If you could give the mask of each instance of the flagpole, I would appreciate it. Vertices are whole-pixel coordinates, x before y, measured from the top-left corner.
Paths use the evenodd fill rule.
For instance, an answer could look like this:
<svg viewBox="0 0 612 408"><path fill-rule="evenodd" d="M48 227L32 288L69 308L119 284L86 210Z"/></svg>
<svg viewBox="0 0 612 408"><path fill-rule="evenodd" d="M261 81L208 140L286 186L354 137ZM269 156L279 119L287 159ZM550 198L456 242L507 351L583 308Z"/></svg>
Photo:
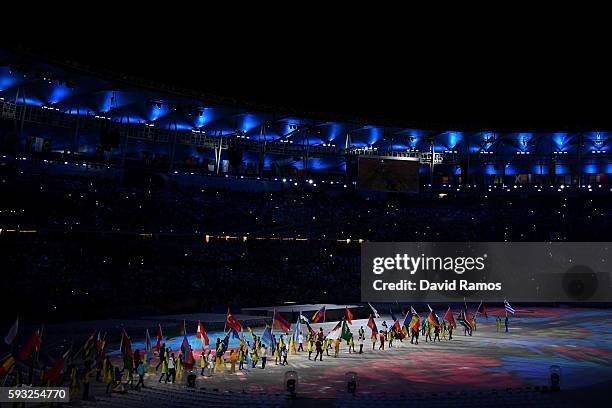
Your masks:
<svg viewBox="0 0 612 408"><path fill-rule="evenodd" d="M88 341L89 337L87 337L86 341L81 347L80 345L80 347L74 355L77 356L75 355L81 354L79 353L83 350L85 343ZM123 339L123 336L121 336L121 343ZM120 345L120 349L121 351L121 347ZM95 335L95 330L94 333Z"/></svg>
<svg viewBox="0 0 612 408"><path fill-rule="evenodd" d="M39 358L40 349L42 346L42 337L44 329L44 324L41 326L39 338L39 346L36 351L36 362L38 362Z"/></svg>
<svg viewBox="0 0 612 408"><path fill-rule="evenodd" d="M228 306L228 312L227 310L226 318L224 324L224 334L226 331L227 318L230 312L230 308Z"/></svg>
<svg viewBox="0 0 612 408"><path fill-rule="evenodd" d="M481 304L482 305L483 302L482 299L475 313L474 318L474 320L477 316L479 312L480 308Z"/></svg>

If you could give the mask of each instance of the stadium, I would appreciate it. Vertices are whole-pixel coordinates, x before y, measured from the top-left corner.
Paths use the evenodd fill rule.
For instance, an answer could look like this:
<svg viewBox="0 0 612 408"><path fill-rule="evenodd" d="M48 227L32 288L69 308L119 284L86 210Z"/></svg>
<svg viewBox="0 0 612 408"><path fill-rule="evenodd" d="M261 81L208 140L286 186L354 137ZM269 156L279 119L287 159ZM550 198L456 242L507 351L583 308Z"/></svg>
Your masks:
<svg viewBox="0 0 612 408"><path fill-rule="evenodd" d="M609 244L612 240L612 166L609 128L582 128L578 130L414 127L409 123L249 102L133 75L17 47L0 48L0 247L4 276L0 379L5 389L24 391L44 387L65 387L70 406L214 406L368 406L384 404L419 406L579 406L604 400L612 379L612 334ZM408 290L409 268L386 268L379 295L369 294L369 259L392 259L401 253L435 261L444 271L426 270L413 263L422 286L418 296ZM550 277L551 261L559 274ZM451 286L449 276L460 279Z"/></svg>

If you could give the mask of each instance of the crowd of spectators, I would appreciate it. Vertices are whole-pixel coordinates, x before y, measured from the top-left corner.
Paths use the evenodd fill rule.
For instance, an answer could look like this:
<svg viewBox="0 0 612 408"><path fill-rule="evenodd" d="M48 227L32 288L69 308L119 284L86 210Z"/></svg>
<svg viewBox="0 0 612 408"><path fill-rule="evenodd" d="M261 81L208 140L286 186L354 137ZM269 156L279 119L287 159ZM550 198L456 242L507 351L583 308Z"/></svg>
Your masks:
<svg viewBox="0 0 612 408"><path fill-rule="evenodd" d="M369 196L353 191L325 191L308 188L271 192L242 192L146 182L136 185L117 178L18 172L0 177L0 253L4 270L10 278L10 290L7 296L7 314L47 316L52 319L106 317L196 311L221 311L229 305L237 307L294 302L353 302L359 299L359 240L386 241L610 241L612 206L605 196L565 195L530 197L476 193L465 197ZM227 236L237 237L226 241L217 237Z"/></svg>

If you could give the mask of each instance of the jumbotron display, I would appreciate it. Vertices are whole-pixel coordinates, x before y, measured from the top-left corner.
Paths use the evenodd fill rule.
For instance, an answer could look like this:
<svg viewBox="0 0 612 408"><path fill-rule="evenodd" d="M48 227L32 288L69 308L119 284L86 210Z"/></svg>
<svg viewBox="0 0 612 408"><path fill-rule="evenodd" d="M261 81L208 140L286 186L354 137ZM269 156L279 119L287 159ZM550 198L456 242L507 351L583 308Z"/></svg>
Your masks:
<svg viewBox="0 0 612 408"><path fill-rule="evenodd" d="M370 191L397 192L418 193L419 189L419 163L418 159L408 158L382 157L359 157L358 164L358 185L361 190Z"/></svg>

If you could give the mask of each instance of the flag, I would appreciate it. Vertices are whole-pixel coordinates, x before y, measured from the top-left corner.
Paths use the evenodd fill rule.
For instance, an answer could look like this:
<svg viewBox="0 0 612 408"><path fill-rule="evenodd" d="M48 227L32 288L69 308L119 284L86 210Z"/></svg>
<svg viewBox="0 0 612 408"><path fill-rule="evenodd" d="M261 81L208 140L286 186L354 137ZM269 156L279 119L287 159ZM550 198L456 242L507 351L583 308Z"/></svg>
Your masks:
<svg viewBox="0 0 612 408"><path fill-rule="evenodd" d="M449 307L445 314L444 313L443 319L447 321L455 328L457 327L457 324L454 318L451 308Z"/></svg>
<svg viewBox="0 0 612 408"><path fill-rule="evenodd" d="M230 311L229 307L228 310L225 323L226 326L232 328L237 332L243 331L242 330L242 324L237 320L235 318Z"/></svg>
<svg viewBox="0 0 612 408"><path fill-rule="evenodd" d="M161 343L163 340L163 334L162 329L160 324L158 324L157 332L156 337L156 344L154 348L154 351L159 352L161 348Z"/></svg>
<svg viewBox="0 0 612 408"><path fill-rule="evenodd" d="M345 318L342 321L342 327L340 337L341 338L347 341L349 341L352 336L352 334Z"/></svg>
<svg viewBox="0 0 612 408"><path fill-rule="evenodd" d="M410 329L414 328L417 330L419 329L420 325L420 317L414 308L411 305L411 312L412 316L409 326Z"/></svg>
<svg viewBox="0 0 612 408"><path fill-rule="evenodd" d="M299 337L299 336L301 333L301 320L299 316L298 318L295 325L294 336L294 340L297 344Z"/></svg>
<svg viewBox="0 0 612 408"><path fill-rule="evenodd" d="M458 316L458 319L457 319L462 326L471 333L472 332L472 328L471 324L467 321L466 316L464 311L461 311Z"/></svg>
<svg viewBox="0 0 612 408"><path fill-rule="evenodd" d="M81 356L83 360L88 360L91 356L96 340L96 336L97 330L94 330L94 331L88 338L82 348L82 351Z"/></svg>
<svg viewBox="0 0 612 408"><path fill-rule="evenodd" d="M173 327L166 331L165 336L166 340L167 340L175 338L185 337L184 336L186 332L186 327L185 320L183 320L179 322L177 326Z"/></svg>
<svg viewBox="0 0 612 408"><path fill-rule="evenodd" d="M372 335L374 336L378 335L378 330L376 324L372 315L370 315L367 325L371 330L372 331Z"/></svg>
<svg viewBox="0 0 612 408"><path fill-rule="evenodd" d="M186 362L188 361L189 345L188 339L186 335L184 335L183 340L181 344L181 353L182 351L184 361Z"/></svg>
<svg viewBox="0 0 612 408"><path fill-rule="evenodd" d="M479 313L485 316L485 318L488 318L488 316L486 308L482 301L481 302L477 310L477 313Z"/></svg>
<svg viewBox="0 0 612 408"><path fill-rule="evenodd" d="M398 304L400 303L396 301L396 303L398 307L398 312L400 315L400 316L404 314L404 311L402 305Z"/></svg>
<svg viewBox="0 0 612 408"><path fill-rule="evenodd" d="M125 367L132 368L133 364L133 358L132 360L133 352L131 346L131 341L125 329L122 329L120 348L121 353Z"/></svg>
<svg viewBox="0 0 612 408"><path fill-rule="evenodd" d="M413 330L418 331L420 327L420 321L421 321L420 317L416 314L414 314L409 325L409 328Z"/></svg>
<svg viewBox="0 0 612 408"><path fill-rule="evenodd" d="M404 333L401 325L399 320L398 318L395 322L394 327L395 327L395 331L400 339L403 339L404 337Z"/></svg>
<svg viewBox="0 0 612 408"><path fill-rule="evenodd" d="M371 309L373 313L373 316L376 318L380 318L380 316L375 308L368 302L368 304Z"/></svg>
<svg viewBox="0 0 612 408"><path fill-rule="evenodd" d="M21 350L19 354L19 359L23 361L27 359L33 352L39 349L41 342L41 336L38 328L28 340Z"/></svg>
<svg viewBox="0 0 612 408"><path fill-rule="evenodd" d="M261 338L261 342L269 346L272 350L276 349L276 343L271 331L271 328L267 325L263 333Z"/></svg>
<svg viewBox="0 0 612 408"><path fill-rule="evenodd" d="M196 337L201 339L202 341L203 347L209 345L209 339L205 330L200 320L197 324Z"/></svg>
<svg viewBox="0 0 612 408"><path fill-rule="evenodd" d="M464 314L465 321L469 324L472 329L475 327L475 323L474 316L466 309L465 313Z"/></svg>
<svg viewBox="0 0 612 408"><path fill-rule="evenodd" d="M240 340L240 336L238 332L233 328L230 328L230 332L229 330L228 334L231 333L232 337L232 338L236 338L236 339Z"/></svg>
<svg viewBox="0 0 612 408"><path fill-rule="evenodd" d="M406 328L410 328L410 324L412 320L413 315L407 313L405 316L403 321L402 326Z"/></svg>
<svg viewBox="0 0 612 408"><path fill-rule="evenodd" d="M256 342L256 337L252 329L248 326L247 325L247 330L251 335L253 341L254 347Z"/></svg>
<svg viewBox="0 0 612 408"><path fill-rule="evenodd" d="M324 306L319 309L319 310L315 312L312 318L313 323L317 323L321 320L325 318L326 308L326 306Z"/></svg>
<svg viewBox="0 0 612 408"><path fill-rule="evenodd" d="M427 305L430 310L430 312L428 316L428 321L435 327L439 327L440 325L439 319L438 318L436 314L434 313L432 308L428 305Z"/></svg>
<svg viewBox="0 0 612 408"><path fill-rule="evenodd" d="M300 315L300 320L301 324L305 324L310 334L314 335L315 333L314 329L310 326L308 319L307 319L302 315Z"/></svg>
<svg viewBox="0 0 612 408"><path fill-rule="evenodd" d="M342 321L339 321L336 325L330 332L327 336L328 339L335 340L341 337L342 333L342 329L343 325L342 326Z"/></svg>
<svg viewBox="0 0 612 408"><path fill-rule="evenodd" d="M104 337L101 336L101 332L99 330L98 332L95 346L98 354L101 355L105 347L105 340L106 334L105 332Z"/></svg>
<svg viewBox="0 0 612 408"><path fill-rule="evenodd" d="M310 323L310 321L307 317L300 313L300 319L301 323Z"/></svg>
<svg viewBox="0 0 612 408"><path fill-rule="evenodd" d="M348 306L345 306L346 315L346 319L350 325L351 323L352 325L352 321L353 315Z"/></svg>
<svg viewBox="0 0 612 408"><path fill-rule="evenodd" d="M0 360L0 378L5 376L9 373L10 373L16 361L12 354L8 354Z"/></svg>
<svg viewBox="0 0 612 408"><path fill-rule="evenodd" d="M506 313L509 313L514 314L515 312L515 311L512 307L507 300L504 300L504 305Z"/></svg>
<svg viewBox="0 0 612 408"><path fill-rule="evenodd" d="M440 323L438 317L432 312L429 313L428 318L429 323L433 325L435 327L439 327L440 325Z"/></svg>
<svg viewBox="0 0 612 408"><path fill-rule="evenodd" d="M393 321L395 322L397 319L392 311L391 307L389 310L392 320Z"/></svg>
<svg viewBox="0 0 612 408"><path fill-rule="evenodd" d="M60 379L61 373L64 367L66 359L71 349L68 349L53 365L44 375L44 379L49 381L52 384L60 384Z"/></svg>
<svg viewBox="0 0 612 408"><path fill-rule="evenodd" d="M146 351L144 355L145 355L145 359L149 359L152 358L152 344L150 336L149 331L150 330L146 329L146 334L145 349Z"/></svg>
<svg viewBox="0 0 612 408"><path fill-rule="evenodd" d="M274 310L273 319L273 324L275 324L282 332L286 334L289 333L290 329L290 323L278 313Z"/></svg>
<svg viewBox="0 0 612 408"><path fill-rule="evenodd" d="M224 338L221 343L221 349L218 355L220 356L226 352L229 346L230 337L229 336L229 331Z"/></svg>
<svg viewBox="0 0 612 408"><path fill-rule="evenodd" d="M12 345L13 342L17 335L19 322L18 317L17 318L14 324L12 325L4 339L5 343L8 345Z"/></svg>

